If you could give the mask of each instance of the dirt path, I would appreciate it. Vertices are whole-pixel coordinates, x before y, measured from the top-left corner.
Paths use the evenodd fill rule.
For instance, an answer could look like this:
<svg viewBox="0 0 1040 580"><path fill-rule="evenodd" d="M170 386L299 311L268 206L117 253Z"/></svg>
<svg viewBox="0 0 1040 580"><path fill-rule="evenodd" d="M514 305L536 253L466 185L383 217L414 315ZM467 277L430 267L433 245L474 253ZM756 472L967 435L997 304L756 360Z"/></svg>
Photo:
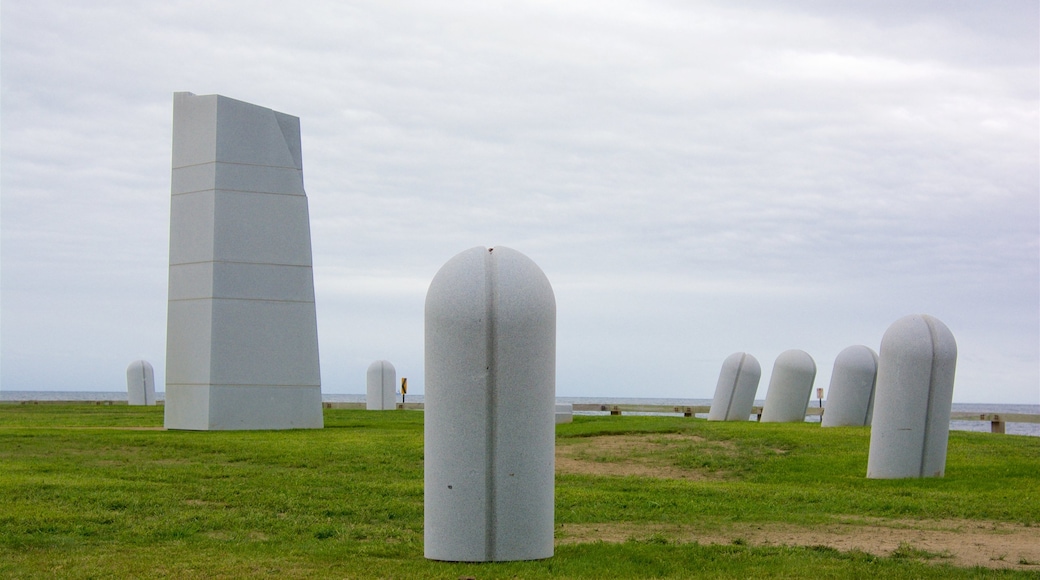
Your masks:
<svg viewBox="0 0 1040 580"><path fill-rule="evenodd" d="M619 542L663 536L675 542L697 542L701 544L730 544L739 543L755 546L825 546L845 552L856 550L880 556L890 556L898 552L908 556L962 567L981 566L989 568L1005 568L1040 572L1040 528L1012 524L972 521L879 521L873 522L860 521L847 523L830 524L809 529L783 524L751 524L731 525L722 530L699 530L692 526L628 523L570 524L557 526L557 545L600 541Z"/></svg>
<svg viewBox="0 0 1040 580"><path fill-rule="evenodd" d="M931 521L850 518L840 522L809 528L783 524L739 524L721 528L702 529L692 525L668 525L634 522L563 525L557 526L556 543L563 544L603 541L614 542L663 536L673 541L707 544L727 544L740 543L756 546L824 546L843 551L857 550L879 556L902 555L964 567L1007 568L1040 572L1040 527L1028 527L1018 524L969 520ZM654 452L689 439L682 435L623 435L586 438L557 445L556 462L557 473L647 477L694 480L726 479L726 474L681 469L662 463ZM695 438L703 445L726 446L725 442L708 442Z"/></svg>

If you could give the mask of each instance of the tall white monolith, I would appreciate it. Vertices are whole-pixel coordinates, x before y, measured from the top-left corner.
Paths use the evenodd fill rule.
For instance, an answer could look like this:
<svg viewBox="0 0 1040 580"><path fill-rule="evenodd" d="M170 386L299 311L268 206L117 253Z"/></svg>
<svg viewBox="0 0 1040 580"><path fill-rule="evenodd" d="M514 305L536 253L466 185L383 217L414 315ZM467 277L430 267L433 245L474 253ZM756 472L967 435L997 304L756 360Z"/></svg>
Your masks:
<svg viewBox="0 0 1040 580"><path fill-rule="evenodd" d="M128 405L156 405L154 370L152 366L149 362L142 360L131 362L126 370L128 393Z"/></svg>
<svg viewBox="0 0 1040 580"><path fill-rule="evenodd" d="M366 410L389 410L396 409L395 393L396 383L396 369L389 361L381 360L372 363L367 370Z"/></svg>
<svg viewBox="0 0 1040 580"><path fill-rule="evenodd" d="M858 345L848 347L839 353L834 362L825 409L821 422L822 427L853 426L869 426L871 422L878 365L878 355L867 346Z"/></svg>
<svg viewBox="0 0 1040 580"><path fill-rule="evenodd" d="M739 352L731 355L724 360L707 420L712 421L749 421L761 375L761 368L756 358L744 352Z"/></svg>
<svg viewBox="0 0 1040 580"><path fill-rule="evenodd" d="M943 477L945 468L957 353L956 342L950 330L939 319L926 315L911 315L898 320L885 331L880 347L878 373L867 470L867 477L881 479L931 477Z"/></svg>
<svg viewBox="0 0 1040 580"><path fill-rule="evenodd" d="M774 364L760 422L804 422L816 373L816 366L811 356L802 350L792 349L779 354Z"/></svg>
<svg viewBox="0 0 1040 580"><path fill-rule="evenodd" d="M523 254L506 247L487 248L477 247L460 253L445 264L430 283L425 306L425 473L424 481L425 557L434 560L479 562L541 559L553 556L554 505L555 383L555 299L550 283L538 266Z"/></svg>
<svg viewBox="0 0 1040 580"><path fill-rule="evenodd" d="M184 92L174 95L173 146L165 423L168 429L208 430L318 428L323 426L308 206L303 180L299 118L218 95L199 96Z"/></svg>

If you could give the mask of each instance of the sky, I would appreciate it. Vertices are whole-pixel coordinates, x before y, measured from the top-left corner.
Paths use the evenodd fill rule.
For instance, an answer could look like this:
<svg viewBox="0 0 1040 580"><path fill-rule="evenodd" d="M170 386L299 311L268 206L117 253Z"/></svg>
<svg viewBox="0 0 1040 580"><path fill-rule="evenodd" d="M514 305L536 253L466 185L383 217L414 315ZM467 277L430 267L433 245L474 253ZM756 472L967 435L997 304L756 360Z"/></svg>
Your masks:
<svg viewBox="0 0 1040 580"><path fill-rule="evenodd" d="M816 386L827 388L835 355L851 344L878 348L887 327L906 314L931 314L948 325L959 344L954 402L1040 404L1040 6L1035 0L843 3L800 1L397 2L392 0L283 2L5 0L0 7L0 390L124 391L126 365L139 358L152 362L162 391L165 360L173 93L220 94L300 117L305 178L310 213L322 386L325 393L365 393L365 370L374 360L390 360L415 394L423 392L423 312L426 289L441 265L469 247L509 246L532 258L548 276L557 298L557 396L711 398L723 359L739 350L755 355L764 370L757 398L764 398L774 359L789 348L806 350L817 363Z"/></svg>

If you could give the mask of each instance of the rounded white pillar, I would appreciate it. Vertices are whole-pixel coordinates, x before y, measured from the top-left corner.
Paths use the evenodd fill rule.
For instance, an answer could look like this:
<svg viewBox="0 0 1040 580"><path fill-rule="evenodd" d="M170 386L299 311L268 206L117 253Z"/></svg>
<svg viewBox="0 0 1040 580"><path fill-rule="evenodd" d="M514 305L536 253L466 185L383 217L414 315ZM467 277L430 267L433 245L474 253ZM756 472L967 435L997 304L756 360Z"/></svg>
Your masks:
<svg viewBox="0 0 1040 580"><path fill-rule="evenodd" d="M871 421L878 364L878 355L867 346L858 345L848 347L839 353L834 362L825 409L821 422L822 427L851 426L869 426Z"/></svg>
<svg viewBox="0 0 1040 580"><path fill-rule="evenodd" d="M804 422L816 373L816 366L811 356L803 350L793 349L780 353L774 364L760 422Z"/></svg>
<svg viewBox="0 0 1040 580"><path fill-rule="evenodd" d="M926 315L912 315L900 319L891 325L885 333L881 343L867 472L867 477L880 479L922 477L940 477L944 475L957 353L956 341L950 331L939 319Z"/></svg>
<svg viewBox="0 0 1040 580"><path fill-rule="evenodd" d="M749 421L761 375L761 368L756 358L744 352L738 352L727 357L723 363L712 403L707 417L708 421Z"/></svg>
<svg viewBox="0 0 1040 580"><path fill-rule="evenodd" d="M131 362L126 371L128 394L128 405L156 405L154 371L152 366L149 362L142 360Z"/></svg>
<svg viewBox="0 0 1040 580"><path fill-rule="evenodd" d="M444 265L431 282L425 305L425 474L424 479L425 557L436 560L477 562L539 559L553 556L555 409L555 299L549 280L534 262L513 249L476 247L458 254Z"/></svg>
<svg viewBox="0 0 1040 580"><path fill-rule="evenodd" d="M389 410L396 409L395 393L396 381L396 369L389 361L381 360L372 363L367 370L366 410Z"/></svg>

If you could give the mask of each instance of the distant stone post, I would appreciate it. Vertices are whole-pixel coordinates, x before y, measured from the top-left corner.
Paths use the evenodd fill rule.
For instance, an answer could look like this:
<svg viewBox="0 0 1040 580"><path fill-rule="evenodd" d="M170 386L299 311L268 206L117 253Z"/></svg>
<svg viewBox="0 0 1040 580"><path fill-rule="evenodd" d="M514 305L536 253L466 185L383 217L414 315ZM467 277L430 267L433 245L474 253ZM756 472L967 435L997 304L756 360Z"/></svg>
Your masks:
<svg viewBox="0 0 1040 580"><path fill-rule="evenodd" d="M506 247L487 248L477 247L460 253L445 264L430 283L425 306L425 475L424 479L425 557L433 560L481 562L542 559L553 556L554 512L555 385L556 304L551 285L541 269L525 255Z"/></svg>
<svg viewBox="0 0 1040 580"><path fill-rule="evenodd" d="M890 326L883 336L880 349L877 382L867 470L867 478L884 479L944 476L957 354L956 342L950 330L939 319L926 315L911 315L898 320Z"/></svg>
<svg viewBox="0 0 1040 580"><path fill-rule="evenodd" d="M131 362L126 370L128 394L128 405L142 405L149 406L156 405L154 370L149 362L142 360Z"/></svg>
<svg viewBox="0 0 1040 580"><path fill-rule="evenodd" d="M183 91L174 95L172 181L165 421L167 429L206 430L319 428L323 426L308 206L303 183L299 118L218 95L197 96Z"/></svg>
<svg viewBox="0 0 1040 580"><path fill-rule="evenodd" d="M748 353L740 352L731 355L724 360L707 420L712 421L749 421L761 375L761 368L756 358Z"/></svg>
<svg viewBox="0 0 1040 580"><path fill-rule="evenodd" d="M573 423L573 403L555 403L555 424L568 423Z"/></svg>
<svg viewBox="0 0 1040 580"><path fill-rule="evenodd" d="M834 362L826 404L826 409L821 420L821 427L854 426L867 426L871 424L878 364L878 356L871 348L861 345L848 347L839 353Z"/></svg>
<svg viewBox="0 0 1040 580"><path fill-rule="evenodd" d="M381 360L372 363L367 370L367 385L366 410L391 410L396 409L395 391L396 385L396 369L389 361Z"/></svg>
<svg viewBox="0 0 1040 580"><path fill-rule="evenodd" d="M760 422L804 422L816 373L816 366L811 356L803 350L793 349L780 353L774 364Z"/></svg>

